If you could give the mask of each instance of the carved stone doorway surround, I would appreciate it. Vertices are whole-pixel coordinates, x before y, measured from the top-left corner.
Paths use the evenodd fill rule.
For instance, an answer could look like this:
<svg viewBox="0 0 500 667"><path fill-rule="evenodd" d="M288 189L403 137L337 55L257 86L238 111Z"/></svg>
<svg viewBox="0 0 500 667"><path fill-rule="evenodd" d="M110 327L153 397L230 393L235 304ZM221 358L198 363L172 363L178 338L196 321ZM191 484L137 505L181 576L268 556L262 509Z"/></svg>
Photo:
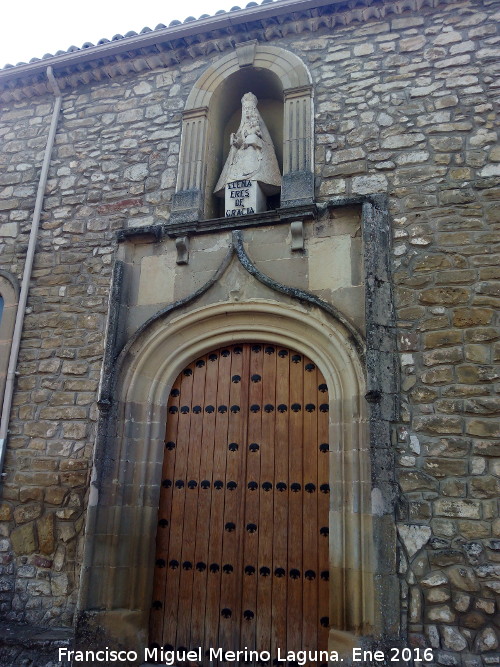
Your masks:
<svg viewBox="0 0 500 667"><path fill-rule="evenodd" d="M144 338L130 349L124 361L119 393L116 436L110 458L103 463L100 495L92 495L89 504L89 521L85 584L81 600L83 609L101 611L91 614L105 636L127 647L147 645L147 627L151 601L158 503L164 447L164 427L169 393L172 383L186 364L209 350L237 341L267 341L295 349L311 358L322 371L330 390L331 496L330 525L331 647L337 646L336 628L355 630L363 635L372 635L374 629L372 527L370 503L371 483L366 417L365 384L361 363L343 328L320 313L303 308L262 301L208 306L152 327Z"/></svg>
<svg viewBox="0 0 500 667"><path fill-rule="evenodd" d="M401 644L394 511L397 494L393 479L391 430L397 414L397 374L390 282L388 270L389 230L385 197L373 196L332 202L330 206L362 205L366 299L366 347L363 351L347 327L321 304L279 297L198 307L194 304L160 312L119 351L111 315L100 405L101 413L90 495L77 624L77 645L86 648L109 645L142 651L148 640L148 623L151 601L159 495L169 392L176 377L187 364L212 349L238 342L266 341L294 349L309 357L323 373L330 391L330 601L329 649L349 651L354 644L392 646ZM113 297L119 303L120 263L116 264Z"/></svg>

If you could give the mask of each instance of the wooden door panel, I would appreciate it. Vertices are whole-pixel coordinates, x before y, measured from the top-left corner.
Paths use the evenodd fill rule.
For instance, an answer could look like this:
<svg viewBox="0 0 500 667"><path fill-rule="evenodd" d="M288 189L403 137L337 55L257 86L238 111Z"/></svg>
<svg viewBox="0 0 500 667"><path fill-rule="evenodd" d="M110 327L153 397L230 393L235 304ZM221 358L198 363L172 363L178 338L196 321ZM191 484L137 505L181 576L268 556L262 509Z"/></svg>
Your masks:
<svg viewBox="0 0 500 667"><path fill-rule="evenodd" d="M174 383L169 401L160 501L153 599L150 628L151 644L170 649L190 648L269 651L272 660L278 651L326 650L328 635L328 519L329 497L328 446L328 395L325 381L313 362L299 353L272 344L254 343L229 345L205 355L188 365Z"/></svg>

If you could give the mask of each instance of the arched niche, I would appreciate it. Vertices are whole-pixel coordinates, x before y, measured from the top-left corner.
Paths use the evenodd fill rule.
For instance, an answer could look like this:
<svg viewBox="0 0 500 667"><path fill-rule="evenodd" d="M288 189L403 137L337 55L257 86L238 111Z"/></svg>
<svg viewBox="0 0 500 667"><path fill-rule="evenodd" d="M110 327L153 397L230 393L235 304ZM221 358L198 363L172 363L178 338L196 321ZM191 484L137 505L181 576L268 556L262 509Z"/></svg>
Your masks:
<svg viewBox="0 0 500 667"><path fill-rule="evenodd" d="M312 359L324 375L329 388L330 485L332 490L330 509L330 649L342 650L358 641L378 634L380 630L374 592L375 574L371 504L371 471L363 365L347 331L339 322L317 309L264 300L250 302L215 304L156 320L122 354L115 393L115 411L108 416L107 436L96 453L92 490L90 494L80 601L80 624L106 642L132 649L146 646L152 592L157 520L168 398L174 380L185 366L204 353L229 343L263 341L292 348Z"/></svg>
<svg viewBox="0 0 500 667"><path fill-rule="evenodd" d="M213 194L213 187L219 175L229 148L229 135L239 123L241 108L241 97L246 92L253 92L259 100L259 109L272 136L283 177L280 202L272 202L275 206L288 207L311 203L314 198L312 122L313 124L311 77L303 62L294 54L281 48L247 42L235 46L235 51L222 58L207 69L193 86L183 114L181 148L177 182L171 217L171 222L191 222L219 216L219 206Z"/></svg>
<svg viewBox="0 0 500 667"><path fill-rule="evenodd" d="M239 69L230 75L220 84L212 97L208 115L207 169L204 202L204 218L224 217L224 200L213 195L214 187L221 172L229 151L231 133L237 131L241 117L241 97L248 92L254 93L259 101L258 109L272 138L281 173L283 173L283 86L277 75L270 70L257 69L252 66ZM279 195L267 204L273 208L279 208Z"/></svg>

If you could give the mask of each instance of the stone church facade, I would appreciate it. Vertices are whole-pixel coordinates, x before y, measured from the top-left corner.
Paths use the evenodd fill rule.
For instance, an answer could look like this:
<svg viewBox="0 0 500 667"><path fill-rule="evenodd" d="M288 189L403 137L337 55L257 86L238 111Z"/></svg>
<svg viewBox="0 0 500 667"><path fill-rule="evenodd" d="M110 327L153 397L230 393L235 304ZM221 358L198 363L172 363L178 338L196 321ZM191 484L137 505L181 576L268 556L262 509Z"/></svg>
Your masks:
<svg viewBox="0 0 500 667"><path fill-rule="evenodd" d="M124 664L143 664L145 647L194 647L204 641L231 651L245 642L274 656L280 642L309 650L324 648L353 664L353 647L382 651L386 664L500 665L500 467L499 194L498 96L500 7L492 0L267 1L116 38L0 70L2 165L0 176L0 360L2 488L0 506L0 665L69 665L57 648L96 651L104 647L138 653ZM241 117L241 96L252 91L274 145L282 179L280 193L268 195L264 211L230 217L214 190ZM72 664L99 664L88 657Z"/></svg>

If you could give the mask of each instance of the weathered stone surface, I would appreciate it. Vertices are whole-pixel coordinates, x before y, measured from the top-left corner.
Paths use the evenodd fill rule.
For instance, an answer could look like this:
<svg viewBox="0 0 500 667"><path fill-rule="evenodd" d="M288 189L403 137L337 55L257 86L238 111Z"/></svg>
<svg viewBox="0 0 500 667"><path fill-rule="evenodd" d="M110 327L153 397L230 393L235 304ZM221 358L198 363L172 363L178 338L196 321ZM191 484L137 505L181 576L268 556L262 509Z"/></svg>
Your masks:
<svg viewBox="0 0 500 667"><path fill-rule="evenodd" d="M434 646L436 664L485 667L478 654L494 659L497 628L490 604L497 593L500 525L497 515L500 446L498 386L500 378L498 184L500 158L495 112L498 8L493 1L460 0L421 8L377 3L352 23L353 7L315 17L280 17L279 31L270 24L240 28L231 20L226 44L217 36L174 46L159 54L126 55L127 74L111 64L100 81L84 71L64 87L64 112L59 119L29 295L16 387L0 516L3 523L0 567L11 568L0 601L0 612L30 623L71 624L76 597L86 496L96 440L97 390L102 373L111 273L119 256L126 266L119 335L119 347L155 312L191 294L213 276L230 244L227 233L201 231L208 217L217 218L217 209L195 215L188 266L179 266L169 219L180 166L182 113L190 90L203 72L248 39L289 50L309 66L314 95L314 168L318 218L304 221L305 251L291 260L287 225L269 225L259 241L257 227L243 230L249 256L266 255L258 267L287 285L310 290L365 331L363 280L381 290L393 290L401 367L401 387L391 399L402 407L398 418L385 402L368 406L396 429L394 442L376 432L377 447L396 456L373 458L391 489L379 506L400 525L399 535L413 560L404 566L401 609L410 616L409 639L417 646ZM2 269L20 278L25 257L27 235L53 102L39 81L38 90L27 88L1 110L0 125L3 147L0 181L0 249ZM325 209L325 203L338 195L358 195L359 201L378 193L375 209L389 207L387 245L392 247L391 265L364 276L360 258L372 252L382 261L382 249L374 246L360 219L361 204ZM243 273L227 275L182 312L228 302L231 308L267 299L271 305L284 298ZM159 235L116 242L116 231L166 223ZM112 436L97 455L114 460ZM130 448L142 452L136 479L143 479L144 441ZM383 334L377 342L384 351L390 342ZM428 584L434 575L443 578L442 584ZM35 565L49 579L36 579ZM466 567L465 583L455 572ZM384 326L390 308L379 314ZM247 62L239 74L253 71ZM140 353L140 338L131 356ZM349 223L341 211L349 209Z"/></svg>
<svg viewBox="0 0 500 667"><path fill-rule="evenodd" d="M481 514L480 505L477 501L464 499L462 500L453 500L443 499L441 500L437 500L434 504L436 515L450 517L462 518L481 519Z"/></svg>
<svg viewBox="0 0 500 667"><path fill-rule="evenodd" d="M37 548L37 543L35 531L35 524L33 521L14 529L11 534L12 545L14 552L18 555L26 555L34 552Z"/></svg>
<svg viewBox="0 0 500 667"><path fill-rule="evenodd" d="M498 498L500 494L500 479L489 475L486 475L472 478L470 482L470 495L475 498Z"/></svg>
<svg viewBox="0 0 500 667"><path fill-rule="evenodd" d="M39 548L40 551L45 554L53 554L55 547L54 522L53 513L47 513L36 522L38 538Z"/></svg>
<svg viewBox="0 0 500 667"><path fill-rule="evenodd" d="M459 652L464 650L467 646L467 642L459 630L453 627L444 626L442 630L443 644L446 649Z"/></svg>
<svg viewBox="0 0 500 667"><path fill-rule="evenodd" d="M0 521L9 521L12 517L12 507L9 503L5 502L1 502L0 505Z"/></svg>
<svg viewBox="0 0 500 667"><path fill-rule="evenodd" d="M446 572L451 584L455 587L461 590L470 592L473 591L477 591L480 589L480 585L472 568L459 565L461 566L455 566L448 568Z"/></svg>
<svg viewBox="0 0 500 667"><path fill-rule="evenodd" d="M17 524L22 524L37 518L41 515L42 509L42 505L39 503L30 503L32 504L18 506L14 511L14 518Z"/></svg>
<svg viewBox="0 0 500 667"><path fill-rule="evenodd" d="M430 526L419 526L414 524L412 525L398 525L398 531L400 538L405 546L407 552L410 559L426 544L431 536L432 532Z"/></svg>
<svg viewBox="0 0 500 667"><path fill-rule="evenodd" d="M421 580L421 585L425 587L438 587L448 583L448 579L446 575L442 572L435 572L437 573L432 573Z"/></svg>
<svg viewBox="0 0 500 667"><path fill-rule="evenodd" d="M443 605L437 606L430 607L427 613L428 619L432 621L438 621L446 623L450 623L454 621L456 617L456 615L451 608L447 605Z"/></svg>
<svg viewBox="0 0 500 667"><path fill-rule="evenodd" d="M490 626L483 629L477 636L476 641L475 648L480 652L492 651L498 648L499 644L497 634L493 627Z"/></svg>

